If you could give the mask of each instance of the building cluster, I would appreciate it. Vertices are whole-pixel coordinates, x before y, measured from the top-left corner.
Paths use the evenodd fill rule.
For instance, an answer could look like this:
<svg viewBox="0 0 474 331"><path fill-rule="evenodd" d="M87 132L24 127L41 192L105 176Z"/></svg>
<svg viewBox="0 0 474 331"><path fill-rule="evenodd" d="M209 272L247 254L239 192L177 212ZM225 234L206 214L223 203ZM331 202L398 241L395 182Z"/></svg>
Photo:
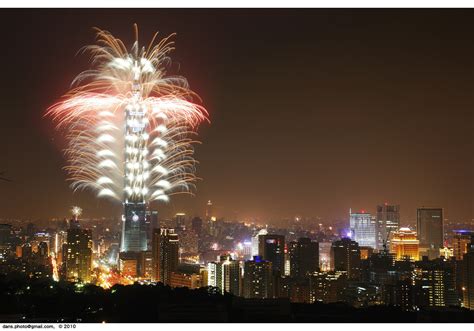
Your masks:
<svg viewBox="0 0 474 331"><path fill-rule="evenodd" d="M129 215L126 220L107 227L87 226L76 217L47 233L27 228L20 231L7 224L0 224L0 247L3 261L14 255L16 263L8 262L10 272L14 267L33 276L36 271L51 277L74 282L93 283L106 287L119 283L123 284L160 282L171 287L186 287L190 288L211 287L220 292L251 299L287 298L292 302L305 303L320 302L324 303L345 302L357 307L376 305L393 305L409 311L427 307L463 307L474 310L474 230L455 230L446 232L442 208L418 208L416 229L400 226L400 206L387 204L377 205L375 216L363 211L349 213L349 227L326 227L320 223L304 225L305 219L296 219L285 228L276 228L236 222L228 222L217 218L209 201L203 218L191 217L179 212L172 220L159 220L157 212L146 211L144 217Z"/></svg>

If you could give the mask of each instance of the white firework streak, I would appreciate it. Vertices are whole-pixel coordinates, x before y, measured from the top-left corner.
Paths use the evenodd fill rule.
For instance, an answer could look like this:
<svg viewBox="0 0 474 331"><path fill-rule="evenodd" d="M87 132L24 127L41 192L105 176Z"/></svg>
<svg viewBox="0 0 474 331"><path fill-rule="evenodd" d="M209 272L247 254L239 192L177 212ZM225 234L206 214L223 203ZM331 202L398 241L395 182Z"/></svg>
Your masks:
<svg viewBox="0 0 474 331"><path fill-rule="evenodd" d="M197 162L193 157L196 131L199 124L209 118L205 108L192 101L199 97L190 90L186 78L166 75L165 67L171 62L167 54L173 50L173 42L169 41L171 35L154 45L155 35L147 49L138 47L138 31L135 25L136 40L129 53L121 41L106 31L98 30L97 45L85 47L92 53L92 63L95 68L81 73L74 81L75 87L59 102L50 107L46 114L57 122L57 128L67 130L68 148L64 151L68 161L66 168L74 189L92 189L100 196L105 196L127 202L150 202L155 200L168 201L170 195L178 193L192 193L195 188L195 166Z"/></svg>

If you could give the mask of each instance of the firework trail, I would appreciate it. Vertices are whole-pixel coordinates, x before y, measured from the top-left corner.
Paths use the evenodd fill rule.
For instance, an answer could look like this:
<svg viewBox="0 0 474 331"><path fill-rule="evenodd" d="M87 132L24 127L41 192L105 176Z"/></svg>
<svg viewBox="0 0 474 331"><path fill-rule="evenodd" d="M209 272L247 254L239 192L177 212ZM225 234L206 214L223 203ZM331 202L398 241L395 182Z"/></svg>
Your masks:
<svg viewBox="0 0 474 331"><path fill-rule="evenodd" d="M68 161L66 168L74 189L92 189L100 196L108 197L127 202L150 202L155 200L168 201L170 195L177 193L192 193L194 188L196 162L193 158L196 130L200 123L208 120L208 112L192 100L199 100L197 95L191 91L185 77L166 76L166 68L170 63L169 53L174 49L171 35L155 43L157 33L146 48L139 45L137 25L135 25L135 42L129 51L122 42L107 31L97 30L97 44L84 48L92 54L92 69L80 73L73 82L73 87L60 101L49 108L46 115L56 121L58 129L67 131L68 148L64 151Z"/></svg>

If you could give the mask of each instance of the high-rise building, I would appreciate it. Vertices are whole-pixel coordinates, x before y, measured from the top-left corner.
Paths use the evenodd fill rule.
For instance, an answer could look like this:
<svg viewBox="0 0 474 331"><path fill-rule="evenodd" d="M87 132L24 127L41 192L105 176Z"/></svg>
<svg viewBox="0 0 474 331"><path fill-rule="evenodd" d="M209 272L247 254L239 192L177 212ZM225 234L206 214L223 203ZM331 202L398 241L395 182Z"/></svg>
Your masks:
<svg viewBox="0 0 474 331"><path fill-rule="evenodd" d="M222 293L227 292L237 296L240 296L242 292L242 288L241 269L240 262L232 259L229 255L225 255L220 257L220 262L212 262L208 263L208 285L219 288Z"/></svg>
<svg viewBox="0 0 474 331"><path fill-rule="evenodd" d="M468 252L468 248L470 244L471 240L471 237L474 236L474 231L464 230L454 230L454 235L452 239L453 256L454 256L456 260L462 260L464 255Z"/></svg>
<svg viewBox="0 0 474 331"><path fill-rule="evenodd" d="M386 245L387 249L389 247L390 233L397 230L400 226L400 205L390 205L386 203L385 204L377 206L377 214L376 218L377 224L377 250L383 250Z"/></svg>
<svg viewBox="0 0 474 331"><path fill-rule="evenodd" d="M91 279L92 251L92 234L91 230L74 227L67 230L67 239L65 245L66 250L64 260L67 280L72 281L89 282Z"/></svg>
<svg viewBox="0 0 474 331"><path fill-rule="evenodd" d="M414 272L414 279L416 287L416 304L420 307L439 307L458 306L460 305L456 288L456 270L455 261L452 260L448 261L442 259L428 260L426 257L423 261L416 262Z"/></svg>
<svg viewBox="0 0 474 331"><path fill-rule="evenodd" d="M372 218L371 214L362 211L358 213L350 213L350 228L353 234L353 238L360 246L364 246L376 248L377 246L376 220Z"/></svg>
<svg viewBox="0 0 474 331"><path fill-rule="evenodd" d="M390 238L390 253L394 254L397 260L403 260L408 259L412 261L419 261L419 242L417 238L417 233L408 228L403 227L396 231L391 233Z"/></svg>
<svg viewBox="0 0 474 331"><path fill-rule="evenodd" d="M467 249L467 253L463 257L463 282L462 286L463 300L463 307L467 308L474 311L474 234L471 237L471 242Z"/></svg>
<svg viewBox="0 0 474 331"><path fill-rule="evenodd" d="M263 259L272 263L273 273L283 275L284 273L284 255L285 237L282 235L278 235L269 234L265 235L259 235L259 254Z"/></svg>
<svg viewBox="0 0 474 331"><path fill-rule="evenodd" d="M260 229L251 239L252 252L251 250L252 257L255 256L259 256L259 236L268 234L268 231L265 229Z"/></svg>
<svg viewBox="0 0 474 331"><path fill-rule="evenodd" d="M361 259L360 255L360 251L358 243L354 241L349 238L341 238L343 239L333 242L331 249L331 260L333 263L333 269L336 271L346 271L348 279L357 279L360 275L360 263Z"/></svg>
<svg viewBox="0 0 474 331"><path fill-rule="evenodd" d="M164 228L154 229L152 243L152 248L153 274L152 279L155 281L161 282L166 285L170 285L171 273L176 271L179 263L179 243L178 236L174 231L174 229Z"/></svg>
<svg viewBox="0 0 474 331"><path fill-rule="evenodd" d="M126 202L124 205L124 213L125 211L122 227L122 236L120 250L122 252L138 252L147 250L147 234L146 211L146 206L144 202Z"/></svg>
<svg viewBox="0 0 474 331"><path fill-rule="evenodd" d="M427 256L431 259L439 257L439 249L444 247L443 242L444 237L443 232L443 208L417 208L417 228L418 238L420 242L420 246L422 249L427 251Z"/></svg>
<svg viewBox="0 0 474 331"><path fill-rule="evenodd" d="M254 256L252 260L245 262L244 267L244 277L243 296L246 298L258 298L262 299L269 298L273 298L273 288L272 263L269 261L265 261L259 256Z"/></svg>
<svg viewBox="0 0 474 331"><path fill-rule="evenodd" d="M289 243L290 272L290 276L298 278L301 277L305 277L315 272L319 271L319 247L318 242L311 241L311 238L301 238L297 241Z"/></svg>

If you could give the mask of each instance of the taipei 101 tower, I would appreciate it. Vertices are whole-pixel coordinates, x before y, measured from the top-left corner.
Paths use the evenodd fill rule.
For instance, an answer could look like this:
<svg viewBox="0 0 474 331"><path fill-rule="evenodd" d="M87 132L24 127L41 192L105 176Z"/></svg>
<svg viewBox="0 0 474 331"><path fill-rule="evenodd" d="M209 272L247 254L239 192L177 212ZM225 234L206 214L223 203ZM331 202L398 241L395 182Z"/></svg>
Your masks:
<svg viewBox="0 0 474 331"><path fill-rule="evenodd" d="M153 201L167 203L175 193L193 193L196 179L195 170L194 147L197 128L202 121L208 121L208 114L205 108L195 102L199 97L191 91L187 80L181 76L169 76L166 71L171 61L169 54L174 48L173 34L156 42L157 33L146 47L140 46L138 40L138 28L135 24L135 40L129 49L108 31L97 30L97 44L86 47L92 54L93 68L82 73L73 81L77 84L62 99L48 109L47 115L57 122L57 127L65 131L68 145L64 152L69 164L65 167L74 190L85 189L95 192L99 198L107 198L123 203L121 252L138 252L147 250L147 224L145 219L147 207Z"/></svg>

